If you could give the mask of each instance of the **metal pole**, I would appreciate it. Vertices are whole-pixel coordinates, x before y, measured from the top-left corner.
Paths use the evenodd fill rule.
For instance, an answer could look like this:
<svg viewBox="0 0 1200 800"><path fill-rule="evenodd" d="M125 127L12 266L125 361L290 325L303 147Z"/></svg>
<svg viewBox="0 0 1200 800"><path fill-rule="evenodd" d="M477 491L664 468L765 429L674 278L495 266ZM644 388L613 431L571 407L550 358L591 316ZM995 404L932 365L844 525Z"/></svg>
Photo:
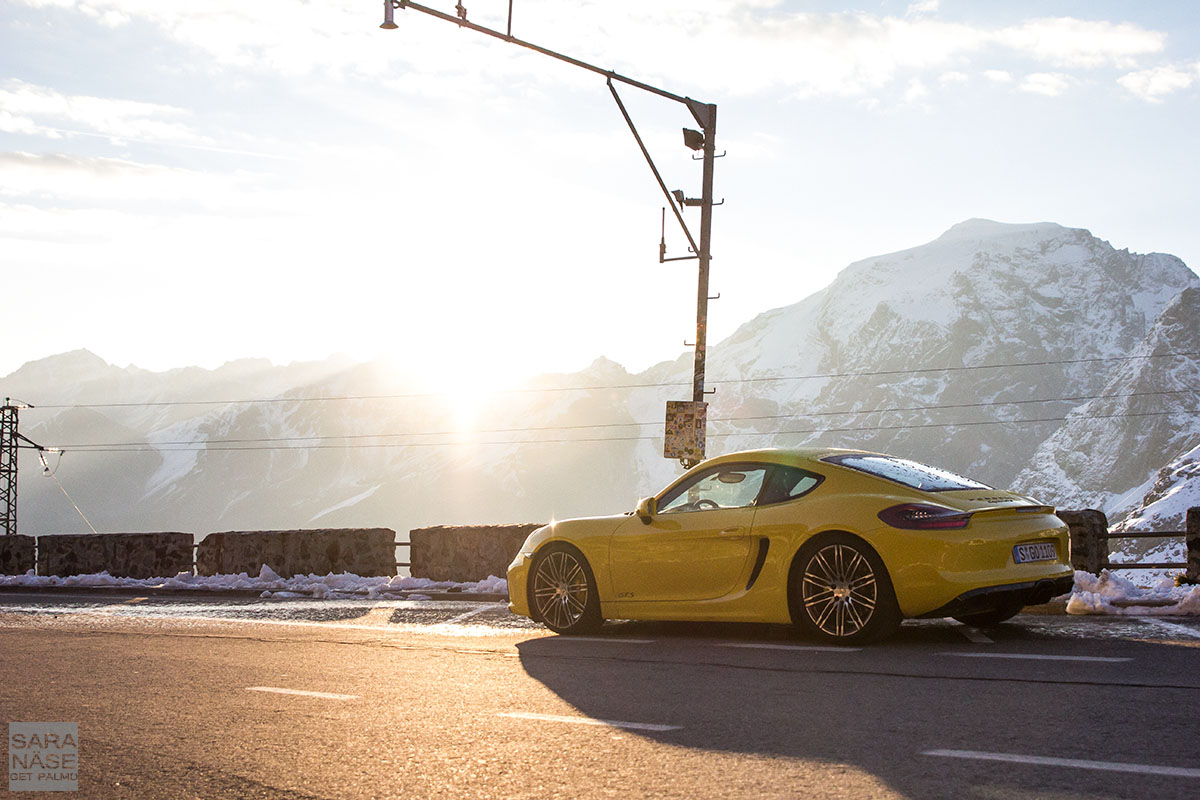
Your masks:
<svg viewBox="0 0 1200 800"><path fill-rule="evenodd" d="M15 535L17 531L17 485L18 451L17 446L18 408L6 398L5 405L0 408L0 523L4 530L4 535Z"/></svg>
<svg viewBox="0 0 1200 800"><path fill-rule="evenodd" d="M710 104L703 107L707 113L700 114L693 110L704 129L702 194L697 301L697 325L695 345L693 389L693 402L704 402L705 390L706 339L707 327L707 308L709 296L709 278L712 216L713 208L713 180L715 152L716 105Z"/></svg>
<svg viewBox="0 0 1200 800"><path fill-rule="evenodd" d="M393 9L411 9L539 53L606 77L610 89L629 125L633 126L611 82L617 81L687 106L704 133L700 244L697 253L699 264L697 296L697 327L694 357L693 402L702 403L705 395L707 312L709 293L710 244L713 203L713 178L715 155L716 106L678 95L552 50L512 36L512 5L510 1L508 25L505 33L467 21L465 8L458 6L459 16L454 16L408 0L384 0L385 20L381 28L394 29ZM635 129L634 133L664 192L665 188ZM691 237L676 207L671 203L690 243ZM684 462L689 467L697 463L689 459Z"/></svg>

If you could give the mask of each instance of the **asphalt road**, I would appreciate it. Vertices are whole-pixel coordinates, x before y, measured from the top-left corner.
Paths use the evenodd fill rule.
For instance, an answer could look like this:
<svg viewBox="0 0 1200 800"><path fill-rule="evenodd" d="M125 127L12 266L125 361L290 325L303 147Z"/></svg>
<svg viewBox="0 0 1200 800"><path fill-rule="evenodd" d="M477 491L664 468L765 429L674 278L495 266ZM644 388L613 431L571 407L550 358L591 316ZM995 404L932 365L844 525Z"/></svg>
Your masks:
<svg viewBox="0 0 1200 800"><path fill-rule="evenodd" d="M80 725L80 792L88 798L552 798L556 797L683 798L1200 798L1200 620L1105 619L1026 615L986 635L949 621L907 623L894 641L863 649L828 649L767 626L615 624L595 638L559 638L512 616L499 604L343 601L268 601L0 595L0 716L9 721L69 721Z"/></svg>

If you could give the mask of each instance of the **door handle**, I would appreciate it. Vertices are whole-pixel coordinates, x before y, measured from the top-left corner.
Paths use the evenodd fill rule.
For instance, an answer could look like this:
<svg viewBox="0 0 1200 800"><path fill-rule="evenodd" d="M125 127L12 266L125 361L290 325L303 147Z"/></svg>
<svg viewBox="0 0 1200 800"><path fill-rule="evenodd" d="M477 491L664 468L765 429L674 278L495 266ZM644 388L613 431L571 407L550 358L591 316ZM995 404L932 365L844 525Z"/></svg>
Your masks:
<svg viewBox="0 0 1200 800"><path fill-rule="evenodd" d="M745 528L729 528L727 529L721 530L719 535L724 538L743 538L748 534Z"/></svg>

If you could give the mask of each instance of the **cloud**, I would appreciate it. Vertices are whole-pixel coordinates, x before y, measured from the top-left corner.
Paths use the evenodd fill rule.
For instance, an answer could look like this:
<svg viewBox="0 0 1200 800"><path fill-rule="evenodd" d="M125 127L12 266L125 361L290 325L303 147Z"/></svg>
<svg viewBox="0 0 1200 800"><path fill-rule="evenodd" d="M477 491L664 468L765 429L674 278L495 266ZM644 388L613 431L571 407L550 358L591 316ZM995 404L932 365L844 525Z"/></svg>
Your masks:
<svg viewBox="0 0 1200 800"><path fill-rule="evenodd" d="M910 2L903 17L856 12L802 13L788 11L779 0L610 0L606 2L564 3L553 0L527 0L516 10L514 35L668 88L704 87L705 93L743 95L781 89L800 97L823 96L863 97L920 72L963 68L972 58L998 47L1032 59L1054 70L1136 66L1136 59L1163 51L1166 34L1127 23L1061 18L1036 19L1001 28L939 20L937 0ZM163 3L159 0L83 0L77 7L87 16L111 25L126 19L148 21L175 39L208 54L216 68L252 69L297 76L319 72L381 77L403 74L412 89L464 76L476 94L487 96L487 86L517 78L527 83L580 83L589 77L577 70L552 67L545 59L428 18L415 11L396 12L400 30L379 32L380 9L361 0L327 0L321 3L296 3L291 0L211 0L202 4ZM504 9L485 6L471 11L470 20L500 29L505 27ZM76 7L72 0L23 0L27 5Z"/></svg>
<svg viewBox="0 0 1200 800"><path fill-rule="evenodd" d="M1013 77L1011 73L1005 70L995 69L984 70L984 76L990 81L997 84L1006 84L1013 82Z"/></svg>
<svg viewBox="0 0 1200 800"><path fill-rule="evenodd" d="M1120 77L1117 82L1129 92L1148 102L1161 103L1166 96L1186 89L1200 81L1200 60L1190 65L1181 66L1165 66L1132 72Z"/></svg>
<svg viewBox="0 0 1200 800"><path fill-rule="evenodd" d="M1069 89L1073 83L1071 76L1060 73L1033 73L1026 76L1018 87L1021 91L1053 97L1059 96Z"/></svg>
<svg viewBox="0 0 1200 800"><path fill-rule="evenodd" d="M905 102L910 104L917 103L929 95L929 89L919 78L915 78L910 81L904 96Z"/></svg>
<svg viewBox="0 0 1200 800"><path fill-rule="evenodd" d="M190 116L190 111L178 107L120 99L80 95L66 95L56 90L12 79L0 83L0 130L10 133L46 133L56 138L64 133L63 126L118 139L132 139L178 143L211 144L211 140L201 136L182 121Z"/></svg>
<svg viewBox="0 0 1200 800"><path fill-rule="evenodd" d="M259 179L247 173L228 175L147 164L113 158L15 152L0 152L0 196L42 204L67 207L92 204L107 207L135 207L156 213L173 213L181 207L206 207L225 214L245 201L244 210L251 211L257 207L258 199L252 201L247 194Z"/></svg>
<svg viewBox="0 0 1200 800"><path fill-rule="evenodd" d="M1165 49L1166 34L1158 31L1150 31L1129 23L1117 23L1069 18L1034 19L1020 25L1001 29L993 37L997 43L1051 65L1066 68L1094 68L1107 65L1125 67L1133 66L1139 57L1160 53Z"/></svg>

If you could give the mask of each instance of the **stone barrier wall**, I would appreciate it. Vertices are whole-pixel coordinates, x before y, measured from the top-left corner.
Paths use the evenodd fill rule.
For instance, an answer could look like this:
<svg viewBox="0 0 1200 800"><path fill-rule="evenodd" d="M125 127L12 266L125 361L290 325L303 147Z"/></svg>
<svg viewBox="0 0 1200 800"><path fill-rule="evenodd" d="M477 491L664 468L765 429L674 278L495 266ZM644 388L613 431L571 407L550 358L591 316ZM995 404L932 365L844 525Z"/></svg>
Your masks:
<svg viewBox="0 0 1200 800"><path fill-rule="evenodd" d="M484 580L490 576L504 577L508 568L529 533L541 527L540 523L524 524L469 526L439 526L417 529L410 531L411 553L411 573L414 577L463 582Z"/></svg>
<svg viewBox="0 0 1200 800"><path fill-rule="evenodd" d="M170 577L182 572L191 573L193 537L190 533L167 532L153 533L55 535L38 537L37 571L41 575L65 576L106 572L114 576L136 578Z"/></svg>
<svg viewBox="0 0 1200 800"><path fill-rule="evenodd" d="M1108 519L1101 511L1092 509L1082 510L1059 510L1055 514L1068 525L1070 532L1070 560L1073 568L1098 575L1108 562L1109 548L1107 536L1109 531Z"/></svg>
<svg viewBox="0 0 1200 800"><path fill-rule="evenodd" d="M2 535L0 539L0 575L21 575L35 568L35 537L22 535Z"/></svg>
<svg viewBox="0 0 1200 800"><path fill-rule="evenodd" d="M396 574L395 530L383 528L364 529L326 529L211 533L199 543L196 556L197 574L205 575L246 573L255 577L264 564L283 577L308 574L349 573L365 576L392 576Z"/></svg>

